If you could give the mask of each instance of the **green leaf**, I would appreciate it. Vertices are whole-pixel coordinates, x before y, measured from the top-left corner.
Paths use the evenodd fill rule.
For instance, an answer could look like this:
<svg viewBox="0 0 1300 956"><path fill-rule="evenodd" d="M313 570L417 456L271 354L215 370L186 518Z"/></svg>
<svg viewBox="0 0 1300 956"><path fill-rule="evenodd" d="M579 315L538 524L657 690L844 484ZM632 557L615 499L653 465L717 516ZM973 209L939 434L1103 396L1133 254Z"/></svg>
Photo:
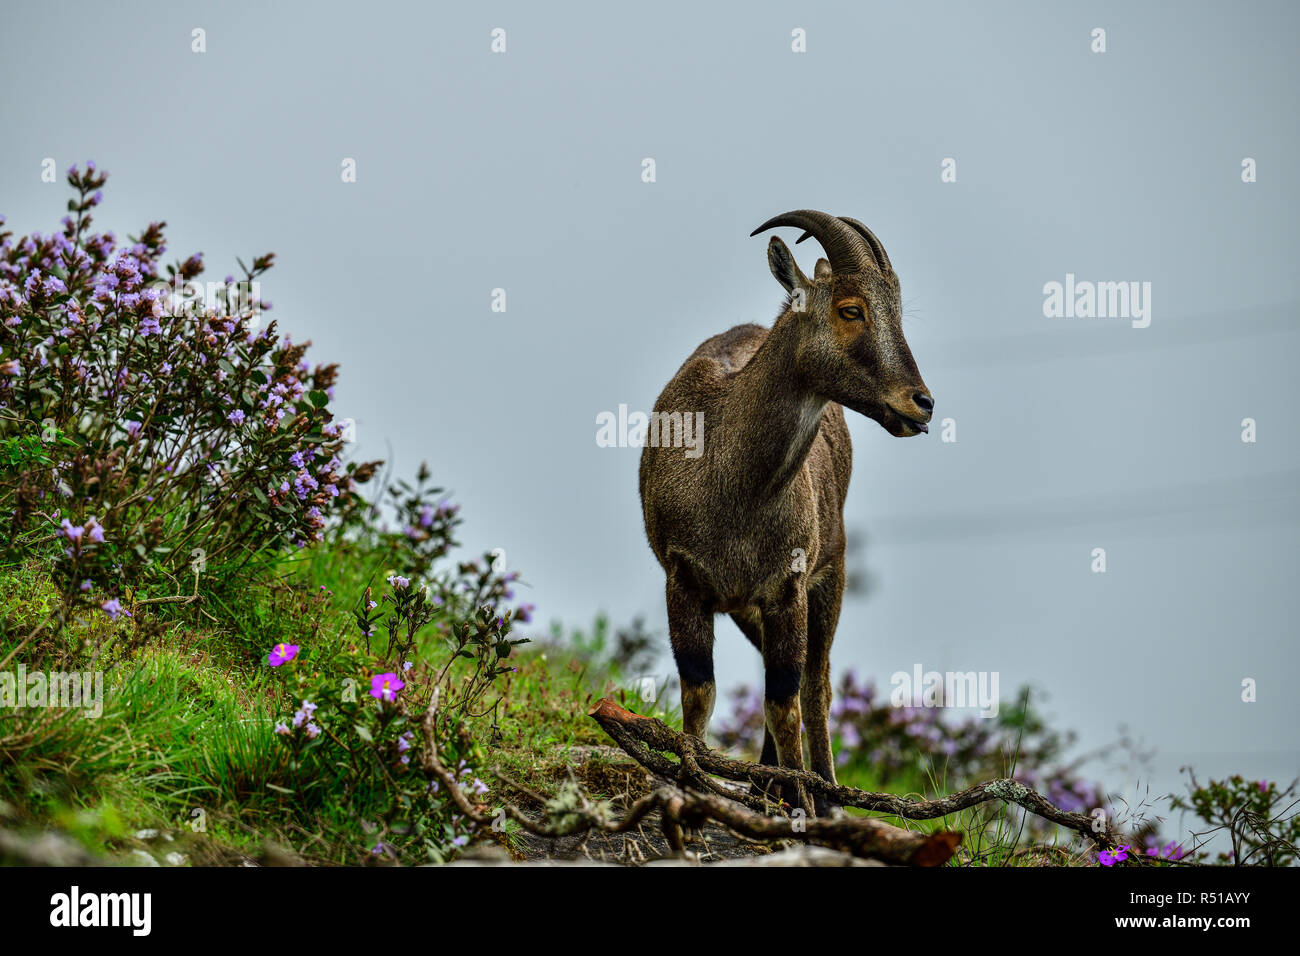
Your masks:
<svg viewBox="0 0 1300 956"><path fill-rule="evenodd" d="M354 724L354 729L359 737L363 740L369 742L373 742L373 736L369 729L360 724Z"/></svg>

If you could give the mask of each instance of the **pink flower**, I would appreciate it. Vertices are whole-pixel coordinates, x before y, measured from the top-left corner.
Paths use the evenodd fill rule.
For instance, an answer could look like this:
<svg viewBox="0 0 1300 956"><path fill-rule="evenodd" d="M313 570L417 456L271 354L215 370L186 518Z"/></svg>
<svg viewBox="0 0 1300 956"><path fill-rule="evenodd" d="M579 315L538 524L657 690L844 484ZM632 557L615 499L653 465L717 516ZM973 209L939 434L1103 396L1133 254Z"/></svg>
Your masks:
<svg viewBox="0 0 1300 956"><path fill-rule="evenodd" d="M270 666L277 667L285 663L294 659L301 648L297 645L281 643L276 645L270 653L267 659Z"/></svg>
<svg viewBox="0 0 1300 956"><path fill-rule="evenodd" d="M381 674L374 675L371 680L371 696L381 700L390 702L395 700L397 692L404 688L405 684L396 673L388 672Z"/></svg>

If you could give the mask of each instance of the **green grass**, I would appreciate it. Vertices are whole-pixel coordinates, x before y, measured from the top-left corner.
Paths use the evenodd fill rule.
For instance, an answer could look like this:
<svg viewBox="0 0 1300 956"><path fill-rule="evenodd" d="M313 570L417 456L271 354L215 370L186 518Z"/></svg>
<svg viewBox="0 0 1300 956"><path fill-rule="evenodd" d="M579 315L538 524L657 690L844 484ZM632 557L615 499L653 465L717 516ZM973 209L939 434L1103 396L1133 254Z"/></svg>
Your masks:
<svg viewBox="0 0 1300 956"><path fill-rule="evenodd" d="M321 548L267 570L260 586L233 588L215 579L200 605L153 604L136 608L136 619L111 622L100 611L82 611L55 637L51 628L29 640L29 634L58 608L59 591L38 564L0 570L0 657L27 662L28 671L85 668L92 659L105 671L103 715L89 720L80 711L32 707L0 710L0 824L17 830L61 830L94 853L113 856L139 846L133 832L156 828L188 836L198 818L206 828L197 857L215 863L258 854L267 843L289 847L316 862L349 862L348 854L329 837L352 823L326 792L307 801L315 816L305 821L285 812L285 794L306 795L311 787L290 774L272 726L286 715L286 690L278 675L263 663L267 650L280 641L296 642L324 659L353 638L352 608L367 585L379 585L387 571L381 553L345 548L330 554ZM616 671L549 646L518 655L518 669L487 698L501 703L468 723L475 738L494 742L492 767L506 778L549 793L562 782L573 746L609 744L586 712L599 695L620 696Z"/></svg>

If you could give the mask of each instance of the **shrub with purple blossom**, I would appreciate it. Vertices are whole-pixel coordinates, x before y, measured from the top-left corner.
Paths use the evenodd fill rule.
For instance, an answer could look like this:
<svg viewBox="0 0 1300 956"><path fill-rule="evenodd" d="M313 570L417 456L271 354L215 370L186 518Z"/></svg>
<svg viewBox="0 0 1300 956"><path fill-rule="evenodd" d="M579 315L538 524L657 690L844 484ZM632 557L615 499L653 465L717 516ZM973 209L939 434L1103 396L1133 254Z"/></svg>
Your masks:
<svg viewBox="0 0 1300 956"><path fill-rule="evenodd" d="M309 661L277 644L267 662L286 676L286 691L298 705L291 718L277 720L273 731L284 741L285 774L292 785L285 788L294 807L309 817L318 792L327 794L346 815L340 826L357 828L353 843L357 856L372 862L417 862L448 859L467 843L476 830L423 767L421 752L434 747L444 767L454 767L468 798L477 801L490 789L472 770L486 760L481 744L468 730L467 719L492 712L499 702L486 700L498 678L515 670L504 662L524 639L510 638L511 613L486 604L462 620L457 599L430 602L431 586L413 587L406 576L392 573L380 601L372 600L373 588L366 588L355 614L357 641L331 650L327 645ZM371 644L376 629L382 626L389 634L382 651ZM432 723L424 718L434 698L439 702Z"/></svg>
<svg viewBox="0 0 1300 956"><path fill-rule="evenodd" d="M200 294L201 255L163 267L164 223L156 222L122 243L112 232L92 232L92 211L101 201L106 174L90 164L67 174L75 194L60 231L16 238L0 230L0 541L18 554L53 555L70 592L87 579L101 591L157 579L164 588L187 576L199 554L205 568L238 567L255 554L319 541L330 518L357 504L356 485L369 477L377 464L343 464L343 438L330 408L338 366L312 365L304 359L309 343L293 343L260 317L271 306L250 292L273 264L273 254L255 257L240 281L215 284L211 295Z"/></svg>
<svg viewBox="0 0 1300 956"><path fill-rule="evenodd" d="M1300 782L1292 781L1288 786L1280 786L1274 781L1246 779L1239 775L1201 785L1189 769L1188 795L1174 796L1170 804L1176 809L1193 812L1206 826L1196 837L1224 834L1231 842L1231 849L1218 852L1217 861L1223 864L1244 865L1291 866L1300 861L1300 815L1296 812L1300 803ZM1187 852L1178 843L1161 846L1154 840L1146 852L1156 849L1160 858L1204 860L1209 854L1203 851Z"/></svg>

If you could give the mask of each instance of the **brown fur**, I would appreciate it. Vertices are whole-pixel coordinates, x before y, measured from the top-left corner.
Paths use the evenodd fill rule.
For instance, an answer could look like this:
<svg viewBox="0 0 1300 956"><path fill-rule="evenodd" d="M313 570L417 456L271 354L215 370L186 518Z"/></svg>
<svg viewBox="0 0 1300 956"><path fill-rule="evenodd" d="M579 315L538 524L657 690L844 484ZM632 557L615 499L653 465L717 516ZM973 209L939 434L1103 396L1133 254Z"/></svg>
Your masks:
<svg viewBox="0 0 1300 956"><path fill-rule="evenodd" d="M681 448L645 446L641 459L640 488L647 537L665 573L670 636L682 686L685 731L703 737L715 696L712 663L714 614L728 613L763 656L766 677L764 762L803 769L800 722L807 727L812 768L829 782L835 780L828 726L831 692L829 656L845 583L843 509L851 471L851 444L841 405L872 417L895 436L917 434L930 417L929 396L901 332L898 281L892 270L875 267L834 275L825 259L818 262L811 280L800 271L784 242L773 236L768 249L772 272L792 296L771 330L744 324L708 339L686 360L655 403L656 412L704 412L702 454L692 459ZM866 320L848 321L838 314L849 300L864 309ZM800 787L785 790L786 799L811 810ZM790 308L802 292L804 311Z"/></svg>

